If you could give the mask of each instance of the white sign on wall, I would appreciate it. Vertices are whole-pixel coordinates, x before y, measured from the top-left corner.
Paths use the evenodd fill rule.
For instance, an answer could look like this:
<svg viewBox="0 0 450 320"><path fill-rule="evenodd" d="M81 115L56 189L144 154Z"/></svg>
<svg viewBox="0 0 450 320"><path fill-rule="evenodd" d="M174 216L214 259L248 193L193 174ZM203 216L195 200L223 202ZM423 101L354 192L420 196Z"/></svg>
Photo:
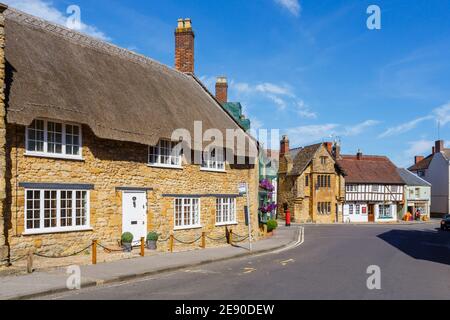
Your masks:
<svg viewBox="0 0 450 320"><path fill-rule="evenodd" d="M239 184L238 190L239 194L246 194L247 192L247 185L246 183L243 183Z"/></svg>

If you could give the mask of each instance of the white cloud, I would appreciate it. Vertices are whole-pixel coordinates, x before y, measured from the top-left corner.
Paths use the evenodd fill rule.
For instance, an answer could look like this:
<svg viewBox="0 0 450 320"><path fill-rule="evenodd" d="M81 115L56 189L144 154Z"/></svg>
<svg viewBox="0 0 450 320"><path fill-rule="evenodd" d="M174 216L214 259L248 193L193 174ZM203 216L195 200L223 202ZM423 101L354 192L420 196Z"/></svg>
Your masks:
<svg viewBox="0 0 450 320"><path fill-rule="evenodd" d="M298 100L295 105L297 109L297 113L301 118L316 119L318 114L310 110L309 106L302 100Z"/></svg>
<svg viewBox="0 0 450 320"><path fill-rule="evenodd" d="M437 121L439 121L441 125L445 126L448 123L450 123L450 102L448 102L448 103L434 110L433 113L435 116Z"/></svg>
<svg viewBox="0 0 450 320"><path fill-rule="evenodd" d="M295 16L299 16L301 12L301 6L298 0L274 0L275 2L276 3L281 6L288 10L289 12Z"/></svg>
<svg viewBox="0 0 450 320"><path fill-rule="evenodd" d="M330 141L337 137L355 136L362 133L366 129L379 123L378 121L372 120L368 120L361 123L353 125L332 124L312 125L303 126L287 129L287 133L291 141L293 146L301 146L324 141Z"/></svg>
<svg viewBox="0 0 450 320"><path fill-rule="evenodd" d="M69 16L58 10L51 1L41 0L5 0L4 2L8 5L12 7L27 13L41 18L48 21L67 27L67 23ZM94 26L85 24L82 21L80 25L80 30L76 30L78 31L99 39L107 41L112 40Z"/></svg>
<svg viewBox="0 0 450 320"><path fill-rule="evenodd" d="M379 138L384 138L399 134L401 134L405 133L414 129L421 123L425 121L433 119L433 117L431 116L425 116L413 120L395 127L392 127L386 130L386 131L379 135Z"/></svg>
<svg viewBox="0 0 450 320"><path fill-rule="evenodd" d="M321 141L325 139L329 139L336 134L339 126L338 124L324 124L322 125L314 125L302 126L288 129L287 132L292 146L302 146Z"/></svg>
<svg viewBox="0 0 450 320"><path fill-rule="evenodd" d="M381 122L374 120L369 120L362 122L362 123L351 126L346 127L344 133L345 136L353 136L361 134L364 130L368 128L379 124Z"/></svg>
<svg viewBox="0 0 450 320"><path fill-rule="evenodd" d="M395 162L401 167L407 168L414 164L414 156L426 156L431 153L432 146L434 145L434 141L424 139L420 139L416 141L411 141L407 143L407 148L403 152L399 154L399 156Z"/></svg>

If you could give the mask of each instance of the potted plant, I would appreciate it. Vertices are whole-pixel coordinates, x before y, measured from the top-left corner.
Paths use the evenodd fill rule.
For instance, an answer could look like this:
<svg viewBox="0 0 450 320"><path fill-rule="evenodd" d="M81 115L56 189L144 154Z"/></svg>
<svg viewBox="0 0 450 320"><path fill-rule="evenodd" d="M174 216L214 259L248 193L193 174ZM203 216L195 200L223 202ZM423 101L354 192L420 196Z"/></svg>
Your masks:
<svg viewBox="0 0 450 320"><path fill-rule="evenodd" d="M131 252L132 250L133 235L130 232L126 232L122 234L121 240L122 246L125 252Z"/></svg>
<svg viewBox="0 0 450 320"><path fill-rule="evenodd" d="M155 232L151 232L149 233L148 234L146 240L147 249L152 250L156 250L157 248L157 242L159 238L159 235Z"/></svg>
<svg viewBox="0 0 450 320"><path fill-rule="evenodd" d="M267 221L267 231L269 234L273 234L273 231L278 228L278 222L275 220L272 219Z"/></svg>

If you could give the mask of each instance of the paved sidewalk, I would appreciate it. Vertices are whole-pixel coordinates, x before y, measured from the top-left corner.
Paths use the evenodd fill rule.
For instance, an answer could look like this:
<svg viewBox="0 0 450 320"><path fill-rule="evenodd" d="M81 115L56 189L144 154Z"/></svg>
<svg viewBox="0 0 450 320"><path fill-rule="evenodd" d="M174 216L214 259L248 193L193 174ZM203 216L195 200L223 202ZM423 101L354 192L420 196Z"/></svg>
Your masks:
<svg viewBox="0 0 450 320"><path fill-rule="evenodd" d="M135 278L149 276L154 274L198 266L203 264L274 251L299 242L302 237L302 229L297 227L288 228L282 227L276 231L274 236L257 242L253 244L253 251L249 252L247 243L242 244L242 247L226 247L175 253L166 253L154 256L136 258L95 265L81 266L81 272L82 279L81 284L82 288L127 280ZM0 277L0 300L17 299L24 299L67 291L66 282L69 276L66 272L66 268L60 268L52 270L36 272L28 275Z"/></svg>

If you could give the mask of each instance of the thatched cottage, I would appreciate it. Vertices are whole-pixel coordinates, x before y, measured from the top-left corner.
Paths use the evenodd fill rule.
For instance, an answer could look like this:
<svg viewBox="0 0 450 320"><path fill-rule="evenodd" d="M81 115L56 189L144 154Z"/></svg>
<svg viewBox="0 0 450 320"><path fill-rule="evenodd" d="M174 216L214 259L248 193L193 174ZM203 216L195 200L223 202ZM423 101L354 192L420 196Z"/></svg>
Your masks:
<svg viewBox="0 0 450 320"><path fill-rule="evenodd" d="M146 236L148 231L157 231L163 239L173 233L177 238L189 241L206 232L213 238L223 236L227 227L240 235L247 232L245 213L246 200L238 191L239 185L246 182L249 186L251 220L256 232L257 222L258 168L248 151L257 147L254 142L222 107L194 75L194 35L190 19L179 20L175 35L175 69L129 51L48 22L2 5L0 27L0 80L3 84L0 105L0 163L0 261L4 262L33 250L49 254L61 254L73 252L96 239L107 245L116 245L124 231L132 232L136 239ZM195 140L192 149L176 151L181 140L172 133L179 128L193 137L199 134L194 129L201 122L200 140L206 130L215 129L225 136L228 129L247 140L244 155L238 154L239 148L230 147L224 152L212 147L205 152L206 142ZM160 250L167 250L166 244L160 244ZM191 154L197 159L201 161L189 161ZM211 240L210 246L222 244ZM245 160L237 164L236 158ZM223 152L227 157L217 157Z"/></svg>

